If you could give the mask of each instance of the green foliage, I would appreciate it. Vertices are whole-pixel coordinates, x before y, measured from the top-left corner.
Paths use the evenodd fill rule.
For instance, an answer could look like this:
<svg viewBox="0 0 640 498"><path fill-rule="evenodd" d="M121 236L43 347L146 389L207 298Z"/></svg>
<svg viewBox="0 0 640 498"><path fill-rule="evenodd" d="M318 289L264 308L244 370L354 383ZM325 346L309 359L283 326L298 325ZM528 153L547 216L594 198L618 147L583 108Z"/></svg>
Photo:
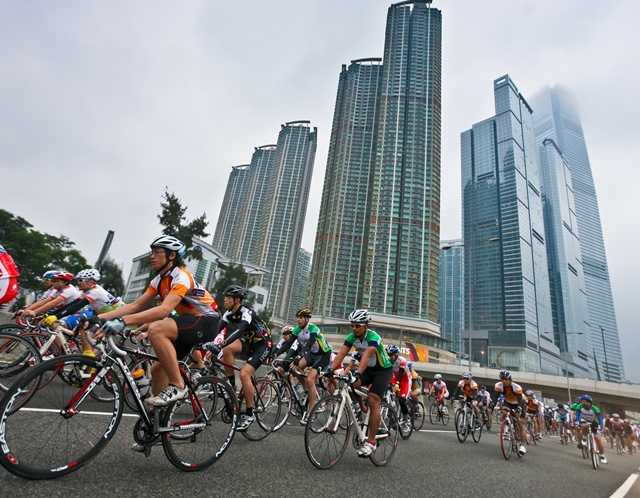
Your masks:
<svg viewBox="0 0 640 498"><path fill-rule="evenodd" d="M22 217L17 217L5 210L0 209L0 241L5 248L13 258L20 272L18 282L22 291L29 290L41 290L42 286L40 278L45 271L53 269L63 269L75 273L88 267L87 261L75 247L73 242L63 235L55 236L34 230L32 225Z"/></svg>
<svg viewBox="0 0 640 498"><path fill-rule="evenodd" d="M26 296L22 294L19 294L14 300L9 309L9 311L13 313L20 310L25 308L26 306Z"/></svg>
<svg viewBox="0 0 640 498"><path fill-rule="evenodd" d="M100 285L115 296L122 296L124 292L125 288L124 280L122 272L122 266L118 265L116 261L109 257L106 257L103 261L100 270L101 276Z"/></svg>
<svg viewBox="0 0 640 498"><path fill-rule="evenodd" d="M220 277L212 288L211 292L219 307L221 307L223 302L223 292L229 285L240 285L246 288L248 277L247 273L241 265L234 265L232 264L226 268L224 268Z"/></svg>
<svg viewBox="0 0 640 498"><path fill-rule="evenodd" d="M164 200L161 204L162 211L158 218L161 225L162 225L164 234L176 237L186 244L187 248L186 257L198 260L202 259L202 252L191 249L193 237L204 238L210 236L205 231L208 225L206 218L206 213L191 221L187 221L185 214L188 208L183 206L179 198L173 193L169 193L166 187L163 196Z"/></svg>

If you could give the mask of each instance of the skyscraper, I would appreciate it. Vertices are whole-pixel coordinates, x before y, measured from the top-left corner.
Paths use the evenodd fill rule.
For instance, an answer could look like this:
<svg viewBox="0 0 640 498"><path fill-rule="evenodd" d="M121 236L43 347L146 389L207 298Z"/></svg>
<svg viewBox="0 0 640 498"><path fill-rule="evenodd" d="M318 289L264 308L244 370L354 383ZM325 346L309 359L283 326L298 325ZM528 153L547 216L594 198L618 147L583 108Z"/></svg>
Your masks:
<svg viewBox="0 0 640 498"><path fill-rule="evenodd" d="M542 191L552 310L554 342L566 356L566 368L574 376L591 377L595 366L592 355L591 341L588 332L589 324L587 302L577 219L576 215L572 180L570 167L553 140L546 138L538 148L538 158L542 175ZM543 371L548 370L543 363Z"/></svg>
<svg viewBox="0 0 640 498"><path fill-rule="evenodd" d="M261 285L269 291L268 307L276 318L289 319L295 311L290 310L290 301L294 289L296 269L303 231L317 144L317 133L316 128L311 129L309 121L292 121L282 125L276 147L273 170L268 180L267 192L262 207L259 226L259 242L253 257L259 266L269 269L272 273L261 278Z"/></svg>
<svg viewBox="0 0 640 498"><path fill-rule="evenodd" d="M429 0L400 2L389 7L386 32L374 172L372 181L370 223L365 269L363 306L382 313L437 321L438 297L438 272L440 216L441 68L442 17L440 11L432 7Z"/></svg>
<svg viewBox="0 0 640 498"><path fill-rule="evenodd" d="M464 327L464 248L462 239L455 240L443 240L440 244L439 304L438 321L441 326L442 337L452 341L452 349L460 353L464 350L462 342L462 331Z"/></svg>
<svg viewBox="0 0 640 498"><path fill-rule="evenodd" d="M235 251L232 249L235 243L236 234L235 230L237 227L236 222L245 202L246 196L246 186L250 165L233 166L228 180L219 217L214 234L212 245L213 247L229 257L235 258Z"/></svg>
<svg viewBox="0 0 640 498"><path fill-rule="evenodd" d="M476 124L461 135L463 226L465 253L465 300L466 304L465 330L473 339L471 355L474 361L480 360L485 352L488 366L513 370L540 371L542 364L551 364L554 368L564 366L554 341L540 181L533 130L532 110L508 75L494 80L495 116Z"/></svg>
<svg viewBox="0 0 640 498"><path fill-rule="evenodd" d="M310 306L315 314L344 318L354 309L362 306L362 294L364 286L364 273L371 201L371 180L375 162L375 129L382 71L381 58L353 60L348 68L344 64L340 74L326 169L314 251Z"/></svg>
<svg viewBox="0 0 640 498"><path fill-rule="evenodd" d="M602 380L623 380L625 377L615 311L612 294L597 197L585 140L579 115L574 100L566 89L556 86L552 88L547 87L534 95L531 101L534 112L536 143L541 144L547 139L551 139L565 158L571 171L575 204L575 213L577 220L588 307L590 337L596 359L596 371ZM570 343L570 337L565 338Z"/></svg>

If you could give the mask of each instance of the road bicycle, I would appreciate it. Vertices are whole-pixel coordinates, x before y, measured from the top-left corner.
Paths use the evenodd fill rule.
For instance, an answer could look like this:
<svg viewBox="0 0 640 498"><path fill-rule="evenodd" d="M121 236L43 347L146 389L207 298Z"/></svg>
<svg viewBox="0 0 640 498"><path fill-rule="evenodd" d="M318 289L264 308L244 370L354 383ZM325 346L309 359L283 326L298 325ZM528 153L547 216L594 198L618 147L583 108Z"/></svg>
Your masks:
<svg viewBox="0 0 640 498"><path fill-rule="evenodd" d="M561 444L568 445L570 444L571 440L571 432L569 427L568 422L563 422L562 424L561 422L560 432L560 436Z"/></svg>
<svg viewBox="0 0 640 498"><path fill-rule="evenodd" d="M272 433L280 420L280 413L282 408L280 395L277 386L271 381L264 377L256 378L255 373L251 377L254 393L254 401L253 412L255 420L248 428L239 432L247 439L253 441L258 441L264 439ZM238 372L242 369L235 365L227 363L213 356L205 359L203 373L211 372L228 380L226 372L224 367L229 367ZM240 388L237 398L237 407L241 412L244 406L246 410L246 403L244 397L244 388Z"/></svg>
<svg viewBox="0 0 640 498"><path fill-rule="evenodd" d="M514 451L520 459L523 455L518 452L518 447L521 443L520 432L520 426L518 422L519 416L514 410L507 408L502 408L501 410L502 420L500 430L500 441L502 454L506 460L509 460Z"/></svg>
<svg viewBox="0 0 640 498"><path fill-rule="evenodd" d="M405 422L401 409L398 392L396 391L389 385L383 396L384 401L390 405L397 415L399 422L399 429L400 437L405 440L409 439L413 432L414 428L413 424L414 420L411 413L411 409L407 399L408 418Z"/></svg>
<svg viewBox="0 0 640 498"><path fill-rule="evenodd" d="M41 363L41 357L38 351L29 341L16 335L8 333L0 333L0 391L6 392L16 378L29 368Z"/></svg>
<svg viewBox="0 0 640 498"><path fill-rule="evenodd" d="M482 422L477 416L474 409L471 405L471 401L463 400L462 405L455 413L454 419L457 437L460 443L464 443L470 434L475 442L477 443L480 441L482 433Z"/></svg>
<svg viewBox="0 0 640 498"><path fill-rule="evenodd" d="M528 445L532 444L537 446L537 434L535 420L535 415L530 413L526 413L525 417L525 432L526 442Z"/></svg>
<svg viewBox="0 0 640 498"><path fill-rule="evenodd" d="M98 358L79 355L66 355L46 361L25 372L9 389L0 403L0 464L11 473L26 479L47 479L60 477L83 467L105 448L117 430L123 413L123 388L118 371L134 395L140 417L135 424L133 434L134 441L143 446L145 454L149 457L152 447L160 441L167 457L174 466L184 471L198 471L210 467L225 453L234 438L238 422L235 392L226 380L213 376L203 376L193 383L183 367L179 370L189 392L185 398L170 403L166 408L145 408L132 374L124 360L130 350L123 344L129 332L118 335L119 343L115 343L115 336L107 335L108 349L102 341L97 347L104 353ZM90 395L95 389L107 387L113 394L113 400L110 404L96 402Z"/></svg>
<svg viewBox="0 0 640 498"><path fill-rule="evenodd" d="M480 399L478 402L479 417L481 425L485 426L488 432L490 431L492 426L492 418L493 417L489 416L488 409Z"/></svg>
<svg viewBox="0 0 640 498"><path fill-rule="evenodd" d="M436 401L432 402L430 406L429 412L429 416L431 424L435 425L438 421L442 422L444 426L448 425L450 418L449 410L445 403L444 399L440 398L436 398Z"/></svg>
<svg viewBox="0 0 640 498"><path fill-rule="evenodd" d="M320 469L329 469L338 463L345 453L350 440L354 448L358 449L366 442L369 422L370 411L366 403L367 389L354 389L352 385L354 378L350 372L346 375L334 375L339 385L336 393L323 397L314 407L309 416L305 431L305 448L308 458L314 466ZM369 455L369 459L377 466L384 466L392 459L397 446L399 434L399 421L396 413L388 402L380 401L380 424L376 437L376 449ZM365 411L357 413L356 408L362 402ZM358 401L353 403L352 396Z"/></svg>
<svg viewBox="0 0 640 498"><path fill-rule="evenodd" d="M415 431L420 431L424 425L425 420L426 416L426 409L424 405L421 401L415 402L410 396L407 401L408 406L414 432Z"/></svg>
<svg viewBox="0 0 640 498"><path fill-rule="evenodd" d="M595 435L598 429L597 423L595 424L589 424L589 429L586 437L583 436L581 440L581 446L583 458L586 459L590 458L593 468L596 469L599 467L600 462L600 458L599 453L595 439ZM588 422L580 422L585 424Z"/></svg>

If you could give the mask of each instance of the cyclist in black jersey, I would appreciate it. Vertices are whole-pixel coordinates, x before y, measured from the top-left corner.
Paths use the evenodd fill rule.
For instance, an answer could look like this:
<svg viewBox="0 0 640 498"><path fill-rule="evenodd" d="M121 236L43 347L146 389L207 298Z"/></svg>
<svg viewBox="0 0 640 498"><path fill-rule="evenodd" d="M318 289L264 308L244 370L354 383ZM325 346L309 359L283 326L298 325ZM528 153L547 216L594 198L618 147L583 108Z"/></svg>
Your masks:
<svg viewBox="0 0 640 498"><path fill-rule="evenodd" d="M246 430L254 420L253 412L254 392L251 377L254 373L267 359L272 349L272 343L269 329L259 316L254 310L243 305L243 301L247 293L243 286L231 285L224 290L224 307L226 311L220 321L219 327L220 331L231 324L236 325L236 329L231 332L229 327L225 338L221 344L208 346L211 353L217 355L222 349L224 362L231 364L235 363L235 356L239 354L246 358L246 362L240 372L240 379L242 384L246 406L246 412L241 415L237 430L242 431ZM235 385L235 377L234 370L230 367L224 367L232 385Z"/></svg>

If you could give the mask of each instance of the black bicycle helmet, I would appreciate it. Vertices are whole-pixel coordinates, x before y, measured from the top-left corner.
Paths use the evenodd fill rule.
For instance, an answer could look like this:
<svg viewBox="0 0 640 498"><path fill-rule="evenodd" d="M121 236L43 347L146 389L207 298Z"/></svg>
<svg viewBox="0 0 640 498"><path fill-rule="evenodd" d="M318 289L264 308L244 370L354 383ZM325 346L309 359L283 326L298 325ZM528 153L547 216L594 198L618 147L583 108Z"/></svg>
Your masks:
<svg viewBox="0 0 640 498"><path fill-rule="evenodd" d="M505 370L501 371L500 370L499 377L502 380L511 380L512 378L512 376L510 372Z"/></svg>
<svg viewBox="0 0 640 498"><path fill-rule="evenodd" d="M247 293L246 289L244 287L237 285L230 285L223 291L223 295L236 298L240 298L242 299L246 297Z"/></svg>

